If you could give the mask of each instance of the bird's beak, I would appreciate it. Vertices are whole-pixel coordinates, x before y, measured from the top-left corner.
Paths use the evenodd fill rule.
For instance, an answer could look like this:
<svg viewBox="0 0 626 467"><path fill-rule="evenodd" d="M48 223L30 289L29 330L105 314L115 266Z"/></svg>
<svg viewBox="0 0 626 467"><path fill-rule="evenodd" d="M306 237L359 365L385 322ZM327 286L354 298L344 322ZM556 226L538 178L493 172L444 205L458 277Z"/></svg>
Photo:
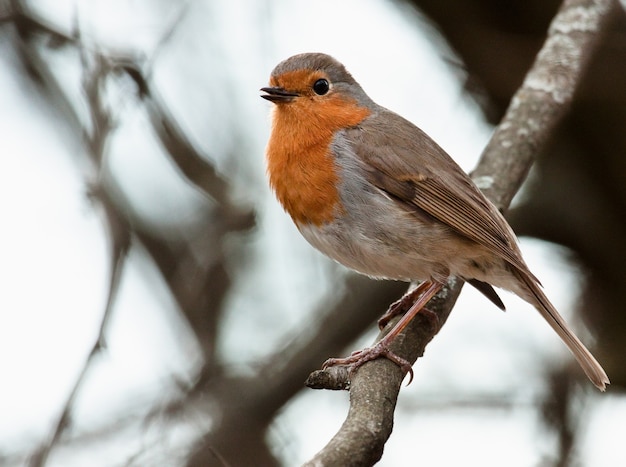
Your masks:
<svg viewBox="0 0 626 467"><path fill-rule="evenodd" d="M274 103L286 103L291 102L294 98L300 96L297 93L289 92L284 89L280 87L264 87L259 89L267 94L259 96L270 101Z"/></svg>

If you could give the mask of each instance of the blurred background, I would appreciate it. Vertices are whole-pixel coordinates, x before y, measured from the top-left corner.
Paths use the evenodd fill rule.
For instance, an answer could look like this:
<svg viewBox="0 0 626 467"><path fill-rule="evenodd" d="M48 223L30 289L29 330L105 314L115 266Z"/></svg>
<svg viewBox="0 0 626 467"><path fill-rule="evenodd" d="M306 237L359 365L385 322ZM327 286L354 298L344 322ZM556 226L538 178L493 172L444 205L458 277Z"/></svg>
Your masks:
<svg viewBox="0 0 626 467"><path fill-rule="evenodd" d="M264 148L269 132L269 104L258 96L275 64L293 54L308 51L327 52L342 61L375 101L407 117L432 136L469 172L539 49L559 2L551 0L385 0L305 1L9 0L0 1L0 205L2 211L0 321L0 466L290 466L300 464L324 446L340 426L348 407L347 393L304 390L302 381L326 359L368 345L376 334L376 319L405 289L405 284L374 282L347 272L309 247L273 198L265 179ZM604 366L613 382L605 395L594 390L553 332L529 306L505 292L506 314L466 287L449 321L415 366L415 382L401 391L393 434L378 465L585 466L626 465L622 436L626 431L626 269L626 18L620 10L592 63L571 113L540 157L508 215L530 266L556 304Z"/></svg>

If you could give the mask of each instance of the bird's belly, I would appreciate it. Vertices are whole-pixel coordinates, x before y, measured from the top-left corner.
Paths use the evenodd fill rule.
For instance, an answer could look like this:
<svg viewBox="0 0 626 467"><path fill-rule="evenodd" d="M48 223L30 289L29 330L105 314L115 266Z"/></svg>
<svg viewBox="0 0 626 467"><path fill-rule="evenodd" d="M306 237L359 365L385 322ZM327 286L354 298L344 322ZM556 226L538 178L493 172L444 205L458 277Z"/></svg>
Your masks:
<svg viewBox="0 0 626 467"><path fill-rule="evenodd" d="M383 209L361 215L350 214L337 217L334 221L320 226L310 225L298 225L300 231L309 243L326 255L347 267L370 277L403 280L445 280L448 276L458 274L463 267L464 258L458 253L458 237L446 227L436 222L424 223L413 214L394 205L392 200L387 200L391 203Z"/></svg>

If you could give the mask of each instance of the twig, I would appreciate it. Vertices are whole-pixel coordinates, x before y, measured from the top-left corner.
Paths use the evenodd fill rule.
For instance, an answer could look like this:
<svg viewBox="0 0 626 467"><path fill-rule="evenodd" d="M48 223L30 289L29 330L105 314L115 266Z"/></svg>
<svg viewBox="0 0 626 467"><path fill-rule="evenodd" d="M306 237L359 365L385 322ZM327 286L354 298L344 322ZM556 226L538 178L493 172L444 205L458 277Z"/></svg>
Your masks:
<svg viewBox="0 0 626 467"><path fill-rule="evenodd" d="M76 398L80 393L86 381L93 362L106 346L105 338L109 323L114 310L113 305L118 290L126 256L131 244L131 238L128 224L121 218L113 205L106 202L106 198L98 192L102 189L101 182L102 178L98 177L98 181L91 195L99 200L104 208L106 224L110 233L109 237L111 241L111 267L107 299L99 327L99 332L82 368L64 405L59 418L49 439L43 442L33 454L29 461L29 467L41 467L45 465L50 453L71 423L71 415L75 405ZM108 112L103 108L100 88L102 81L106 78L107 70L102 57L97 57L97 66L89 73L85 72L84 87L89 105L93 131L89 136L87 143L90 149L90 156L97 166L98 173L102 173L102 166L106 142L111 133L112 119ZM83 56L83 65L87 58Z"/></svg>
<svg viewBox="0 0 626 467"><path fill-rule="evenodd" d="M391 434L394 412L398 394L404 375L396 364L386 359L379 359L365 363L345 384L350 388L350 409L347 417L337 433L325 447L304 466L362 466L373 465L380 459L384 445ZM432 340L438 329L432 329L432 320L422 314L418 314L414 320L398 338L392 343L391 350L398 355L412 362L422 355L427 344ZM441 325L444 324L461 290L462 281L452 279L444 290L429 302L429 310L437 314ZM337 366L312 374L310 378L318 379L325 372L338 372ZM379 334L377 341L398 321L394 319L389 323L384 331ZM329 376L338 385L342 374Z"/></svg>
<svg viewBox="0 0 626 467"><path fill-rule="evenodd" d="M32 455L29 461L29 467L41 467L45 465L51 451L59 441L63 433L71 425L71 414L74 408L75 402L85 383L90 370L95 359L106 347L105 337L109 322L113 312L113 303L118 290L126 253L130 244L126 240L117 241L114 235L111 256L113 257L110 275L107 300L101 320L98 335L91 350L88 355L64 405L60 416L49 439L41 444Z"/></svg>
<svg viewBox="0 0 626 467"><path fill-rule="evenodd" d="M506 208L524 180L537 154L544 146L571 105L575 92L613 9L619 7L614 0L565 0L551 24L546 40L520 89L516 92L503 119L483 153L473 177L489 198L502 210ZM346 420L338 432L325 447L308 462L305 466L362 466L375 464L381 458L383 447L391 433L394 410L402 376L400 368L386 359L380 359L364 364L347 384L350 388L350 409ZM392 350L398 355L412 362L420 356L437 331L429 329L425 320L418 315ZM452 281L429 305L429 309L436 313L443 325L461 289L461 281ZM386 326L388 331L394 325L393 321ZM384 331L375 340L383 338Z"/></svg>
<svg viewBox="0 0 626 467"><path fill-rule="evenodd" d="M52 27L31 18L31 12L17 0L11 0L12 9L1 21L15 21L19 39L16 44L30 78L63 115L63 120L70 124L75 134L85 138L86 151L80 152L87 156L96 175L90 194L103 207L111 241L111 273L108 298L99 328L99 334L47 439L40 444L30 457L30 466L44 466L51 451L58 445L71 422L72 411L95 358L104 347L106 332L125 256L132 240L144 246L162 274L182 312L189 321L203 349L206 362L214 360L211 350L214 345L221 302L229 287L230 282L221 245L226 232L246 230L254 226L254 212L237 206L230 197L228 183L214 168L210 157L195 148L174 119L164 103L160 101L137 61L117 54L107 54L95 47L87 48L77 33L60 42ZM113 122L101 94L105 82L115 73L121 72L130 77L137 85L138 91L166 153L180 170L185 179L212 199L206 206L206 212L211 214L211 232L202 234L201 238L173 235L166 238L159 237L142 220L127 200L118 182L105 173L105 153ZM33 38L41 36L80 49L83 68L90 71L83 83L90 121L85 123L52 72ZM214 252L214 258L197 257L200 241L205 250ZM160 43L161 45L171 36L174 24Z"/></svg>

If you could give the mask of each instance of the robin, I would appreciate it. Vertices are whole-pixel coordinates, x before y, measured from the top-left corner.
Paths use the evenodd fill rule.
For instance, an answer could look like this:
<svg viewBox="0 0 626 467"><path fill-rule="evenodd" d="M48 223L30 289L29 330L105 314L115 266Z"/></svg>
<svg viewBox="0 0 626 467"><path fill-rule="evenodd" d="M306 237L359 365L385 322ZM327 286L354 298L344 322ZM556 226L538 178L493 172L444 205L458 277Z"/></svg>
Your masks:
<svg viewBox="0 0 626 467"><path fill-rule="evenodd" d="M326 255L351 269L374 278L421 282L419 286L401 301L412 306L385 337L372 347L354 353L348 358L326 360L324 367L341 364L355 368L370 360L383 356L397 363L406 372L412 372L410 363L389 351L389 344L451 277L458 277L473 285L500 307L505 308L492 286L511 291L535 307L564 342L594 385L603 391L610 380L601 366L573 332L543 292L538 280L531 272L522 257L514 233L502 215L444 150L420 129L402 117L373 102L342 64L330 56L319 53L306 53L290 57L275 67L262 97L274 103L271 134L266 151L269 182L279 201L309 243ZM392 307L383 318L384 322L405 307Z"/></svg>

